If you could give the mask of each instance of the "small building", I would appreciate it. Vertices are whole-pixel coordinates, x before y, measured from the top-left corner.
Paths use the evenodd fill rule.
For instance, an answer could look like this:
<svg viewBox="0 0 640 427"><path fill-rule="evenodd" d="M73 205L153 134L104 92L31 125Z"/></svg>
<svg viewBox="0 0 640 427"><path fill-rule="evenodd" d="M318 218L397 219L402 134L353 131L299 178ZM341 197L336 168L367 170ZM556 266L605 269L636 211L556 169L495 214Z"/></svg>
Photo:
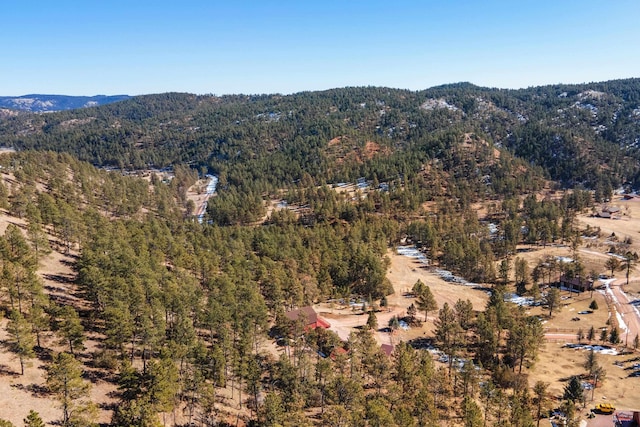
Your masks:
<svg viewBox="0 0 640 427"><path fill-rule="evenodd" d="M327 321L321 318L311 306L304 307L286 312L285 315L288 319L294 322L298 321L300 318L304 318L305 323L304 328L306 330L311 329L315 329L319 327L325 329L329 329L330 325Z"/></svg>
<svg viewBox="0 0 640 427"><path fill-rule="evenodd" d="M616 219L620 216L621 210L619 207L610 206L606 206L601 209L601 211L595 214L597 217L611 219Z"/></svg>
<svg viewBox="0 0 640 427"><path fill-rule="evenodd" d="M588 279L584 279L579 277L569 278L564 275L561 275L560 280L560 286L576 292L581 292L590 291L593 286L593 281Z"/></svg>

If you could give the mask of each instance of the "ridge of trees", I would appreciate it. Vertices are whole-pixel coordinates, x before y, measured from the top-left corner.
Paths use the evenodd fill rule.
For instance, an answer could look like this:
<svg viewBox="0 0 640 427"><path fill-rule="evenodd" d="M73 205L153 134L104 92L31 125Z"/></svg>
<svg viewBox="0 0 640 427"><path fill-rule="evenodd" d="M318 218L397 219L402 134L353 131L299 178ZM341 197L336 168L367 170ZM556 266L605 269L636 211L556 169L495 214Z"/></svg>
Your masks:
<svg viewBox="0 0 640 427"><path fill-rule="evenodd" d="M481 88L470 85L451 85L419 91L411 91L374 87L354 87L289 95L233 96L220 97L173 93L142 96L96 108L8 118L0 121L0 135L6 145L20 149L50 150L68 153L97 165L139 169L187 163L204 166L221 175L229 174L230 184L255 182L256 187L281 188L300 180L306 171L317 183L351 181L360 176L385 181L416 172L427 160L440 159L445 169L452 160L458 168L466 159L451 157L452 149L463 144L467 135L476 135L468 142L476 152L506 149L523 161L515 168L492 176L489 188L501 195L511 184L500 182L523 166L571 187L581 185L605 194L625 183L637 188L638 174L636 141L640 133L640 122L637 115L640 79L628 79L581 85L557 85L515 90ZM366 152L367 142L373 142L390 157ZM468 177L473 168L471 163L467 170L460 170Z"/></svg>

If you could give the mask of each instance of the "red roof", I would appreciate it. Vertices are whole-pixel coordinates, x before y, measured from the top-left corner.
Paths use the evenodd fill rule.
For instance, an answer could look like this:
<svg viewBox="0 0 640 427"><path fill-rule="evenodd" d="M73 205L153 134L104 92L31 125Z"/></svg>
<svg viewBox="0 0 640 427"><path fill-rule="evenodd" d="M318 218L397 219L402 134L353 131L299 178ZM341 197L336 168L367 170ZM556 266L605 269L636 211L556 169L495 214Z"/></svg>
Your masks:
<svg viewBox="0 0 640 427"><path fill-rule="evenodd" d="M344 354L348 354L348 351L341 347L335 347L332 351L330 355L331 360L335 360L338 355Z"/></svg>
<svg viewBox="0 0 640 427"><path fill-rule="evenodd" d="M390 344L383 344L381 345L381 349L387 356L391 356L395 348L395 346Z"/></svg>
<svg viewBox="0 0 640 427"><path fill-rule="evenodd" d="M306 319L306 323L305 328L310 328L314 329L320 327L326 329L330 327L330 324L325 320L318 316L314 309L310 306L306 306L301 308L290 311L285 314L288 319L295 322L302 315Z"/></svg>

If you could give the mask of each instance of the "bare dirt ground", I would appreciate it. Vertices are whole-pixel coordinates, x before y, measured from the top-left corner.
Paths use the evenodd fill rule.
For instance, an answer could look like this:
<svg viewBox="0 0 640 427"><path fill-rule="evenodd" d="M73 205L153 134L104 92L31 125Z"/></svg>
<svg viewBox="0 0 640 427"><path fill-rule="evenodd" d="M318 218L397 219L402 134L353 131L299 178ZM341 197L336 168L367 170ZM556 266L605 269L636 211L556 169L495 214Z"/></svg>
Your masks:
<svg viewBox="0 0 640 427"><path fill-rule="evenodd" d="M31 410L38 412L47 425L52 425L61 419L62 412L57 401L45 391L46 380L45 361L50 356L46 351L39 354L37 358L31 359L25 368L25 374L20 376L20 362L7 348L6 344L8 337L6 329L7 320L3 319L0 323L0 390L0 418L8 420L18 426ZM82 307L81 301L74 295L78 292L70 281L76 276L72 269L73 255L65 255L54 250L51 254L41 261L38 273L43 279L46 291L51 298L62 304L71 304ZM84 370L87 377L92 379L91 400L101 408L96 422L108 423L112 413L106 408L115 401L109 395L116 387L94 375L96 371L85 365ZM43 335L43 347L54 352L64 350L53 333L49 332ZM94 340L87 340L85 344L86 348L79 358L81 362L86 362L90 353L97 349L99 343ZM5 229L10 222L20 226L23 222L3 213L0 217L0 229Z"/></svg>
<svg viewBox="0 0 640 427"><path fill-rule="evenodd" d="M414 259L397 254L390 250L387 255L391 261L387 277L393 285L394 293L388 297L388 307L382 309L376 313L379 328L386 327L393 316L404 317L408 306L416 300L412 298L407 298L404 294L410 291L414 284L420 280L430 287L440 309L446 302L452 307L458 299L469 299L472 303L475 310L483 310L489 295L482 291L470 287L447 282L431 272ZM360 310L354 310L349 307L341 307L324 303L315 307L319 314L330 322L332 330L344 340L348 338L349 334L355 327L365 325L368 316ZM376 338L380 344L394 342L405 341L431 333L433 326L433 321L437 315L437 310L429 313L428 321L420 327L411 328L406 331L401 329L394 333L393 338L388 332L377 332ZM418 319L424 320L424 313L418 313Z"/></svg>

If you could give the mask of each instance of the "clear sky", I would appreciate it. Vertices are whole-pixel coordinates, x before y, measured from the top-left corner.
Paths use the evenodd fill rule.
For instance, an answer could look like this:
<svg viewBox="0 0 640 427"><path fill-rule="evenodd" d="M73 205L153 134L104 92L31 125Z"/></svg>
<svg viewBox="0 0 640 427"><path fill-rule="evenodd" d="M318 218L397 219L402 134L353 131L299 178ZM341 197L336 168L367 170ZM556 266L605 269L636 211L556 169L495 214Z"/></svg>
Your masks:
<svg viewBox="0 0 640 427"><path fill-rule="evenodd" d="M494 0L266 0L260 1L238 0L5 0L0 8L0 95L12 96L33 93L80 95L146 94L172 91L220 94L290 93L348 86L382 86L418 90L442 84L466 81L485 87L518 88L557 83L580 83L640 76L640 0L540 0L536 1Z"/></svg>

